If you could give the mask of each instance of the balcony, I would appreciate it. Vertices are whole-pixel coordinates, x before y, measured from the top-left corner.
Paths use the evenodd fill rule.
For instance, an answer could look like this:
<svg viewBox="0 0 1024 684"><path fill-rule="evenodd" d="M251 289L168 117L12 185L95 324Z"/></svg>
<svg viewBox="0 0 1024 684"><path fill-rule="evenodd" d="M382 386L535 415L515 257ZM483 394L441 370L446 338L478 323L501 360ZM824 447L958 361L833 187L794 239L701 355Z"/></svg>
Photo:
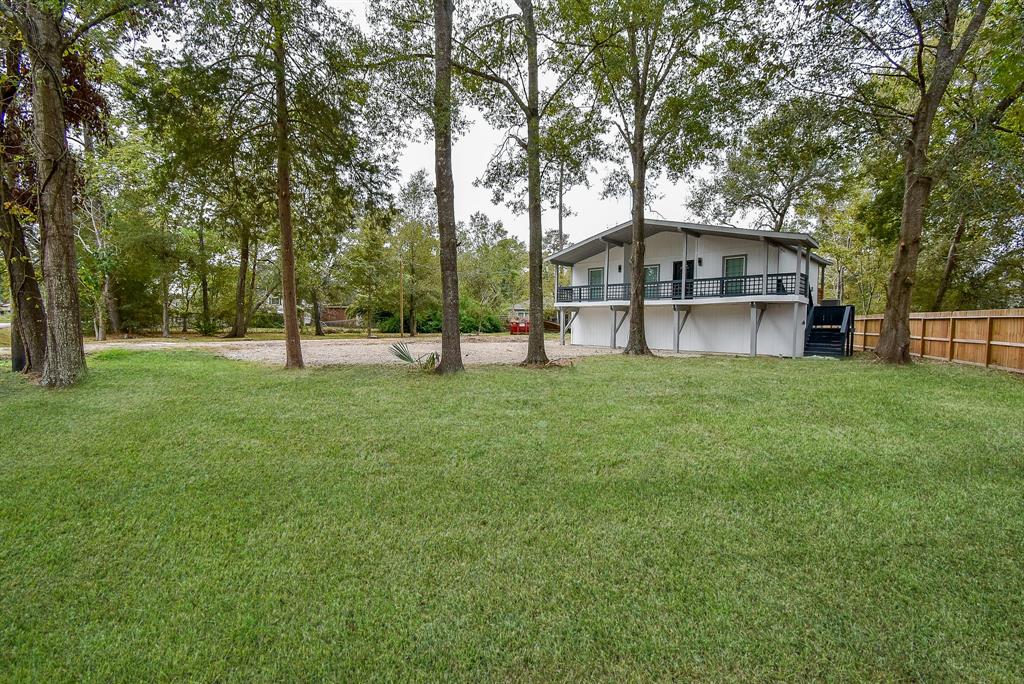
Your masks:
<svg viewBox="0 0 1024 684"><path fill-rule="evenodd" d="M768 295L796 295L799 282L799 295L807 296L807 276L802 273L777 273L768 275L766 288L765 275L759 275L693 279L685 281L685 297L683 280L676 280L653 282L644 284L644 298L651 301L666 300L689 300L707 298L750 297ZM617 301L629 301L629 283L610 283L606 285L591 285L558 287L557 303Z"/></svg>

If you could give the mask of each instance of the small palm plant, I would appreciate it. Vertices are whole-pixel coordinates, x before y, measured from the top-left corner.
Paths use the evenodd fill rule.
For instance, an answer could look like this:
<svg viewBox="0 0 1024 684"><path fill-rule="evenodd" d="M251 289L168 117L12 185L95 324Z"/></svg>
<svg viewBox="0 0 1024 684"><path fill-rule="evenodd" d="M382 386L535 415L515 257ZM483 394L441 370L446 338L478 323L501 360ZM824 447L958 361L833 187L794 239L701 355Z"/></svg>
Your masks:
<svg viewBox="0 0 1024 684"><path fill-rule="evenodd" d="M419 356L414 356L406 343L395 343L389 346L390 352L397 358L406 363L419 366L423 370L433 371L436 367L439 359L439 355L432 351L426 354Z"/></svg>

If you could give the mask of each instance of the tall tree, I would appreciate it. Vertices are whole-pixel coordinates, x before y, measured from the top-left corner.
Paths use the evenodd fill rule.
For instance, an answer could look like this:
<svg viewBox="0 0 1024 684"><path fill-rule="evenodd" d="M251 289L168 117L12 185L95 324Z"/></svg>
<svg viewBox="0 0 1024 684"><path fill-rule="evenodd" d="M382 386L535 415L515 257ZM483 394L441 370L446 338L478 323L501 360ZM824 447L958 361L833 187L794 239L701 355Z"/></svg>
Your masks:
<svg viewBox="0 0 1024 684"><path fill-rule="evenodd" d="M292 222L291 193L291 143L290 139L287 82L287 57L285 37L289 22L281 2L274 3L270 22L273 28L273 51L275 106L276 119L275 124L277 155L277 199L279 218L283 304L286 339L286 368L295 369L303 367L298 316L298 304L296 290L295 255Z"/></svg>
<svg viewBox="0 0 1024 684"><path fill-rule="evenodd" d="M527 0L515 0L519 12L506 15L501 7L489 8L476 17L458 41L454 66L464 77L478 102L483 105L491 123L510 130L489 166L487 180L500 198L509 186L525 180L525 210L529 218L529 302L530 331L525 365L543 365L548 361L544 347L544 312L542 206L544 198L544 157L554 146L544 144L545 118L560 111L566 100L566 89L582 77L593 55L593 50L569 53L562 57L558 39L549 37L547 49L542 51L539 38L543 28L558 28L548 5ZM540 86L542 65L548 67L547 74L557 75L557 81L551 89L542 91ZM588 146L580 145L574 155L566 155L560 162L574 161ZM505 153L509 146L520 148L521 155ZM557 72L550 68L553 62L560 67Z"/></svg>
<svg viewBox="0 0 1024 684"><path fill-rule="evenodd" d="M440 245L440 258L442 278L442 348L437 373L450 374L464 370L461 348L459 310L457 225L455 217L452 160L452 129L455 110L452 89L452 37L455 6L454 0L433 0L434 32L434 85L432 115L435 153L435 187Z"/></svg>
<svg viewBox="0 0 1024 684"><path fill-rule="evenodd" d="M109 28L142 3L94 0L71 3L51 3L38 0L5 0L0 3L0 11L17 25L30 57L32 80L32 110L37 161L38 205L42 247L42 267L45 285L47 332L46 354L41 381L44 386L61 387L73 384L83 375L86 367L81 327L73 203L74 159L68 145L68 119L64 94L63 62L65 54L74 50L92 32L99 28ZM118 30L111 30L109 38L116 38Z"/></svg>
<svg viewBox="0 0 1024 684"><path fill-rule="evenodd" d="M992 1L928 0L917 3L900 0L824 0L816 4L810 18L825 43L814 43L818 53L827 57L828 72L840 75L838 92L863 106L871 115L899 129L903 178L903 192L899 238L890 272L881 334L875 352L881 359L894 364L910 362L910 338L909 315L922 238L934 177L929 157L935 120L949 87L967 57L986 20Z"/></svg>
<svg viewBox="0 0 1024 684"><path fill-rule="evenodd" d="M593 91L615 132L618 150L628 159L626 168L612 176L610 190L630 193L632 213L630 269L630 328L625 354L646 355L651 353L646 340L644 318L645 216L650 176L666 169L678 175L702 160L720 143L719 134L729 112L738 108L740 94L747 87L760 50L770 47L763 33L755 40L747 39L758 12L752 3L747 6L734 0L711 2L704 0L620 0L599 4L570 0L563 3L563 19L572 43L596 50L596 62L591 81ZM741 23L741 9L747 13Z"/></svg>
<svg viewBox="0 0 1024 684"><path fill-rule="evenodd" d="M244 302L257 302L252 293L255 236L266 224L263 203L268 202L276 214L275 229L260 240L265 252L278 256L287 342L287 367L302 366L299 336L296 249L303 236L295 232L316 225L306 213L327 211L330 217L321 224L343 231L362 205L380 204L393 171L393 127L372 85L357 71L359 34L349 17L314 0L223 2L193 3L182 22L183 49L161 55L141 76L136 99L147 113L146 120L174 138L176 157L183 156L187 163L177 162L176 173L209 178L210 197L233 222L239 242L234 324L230 334L243 335L250 308ZM273 169L274 181L265 185L262 177L266 169ZM210 162L230 183L217 179ZM278 250L268 249L276 234Z"/></svg>

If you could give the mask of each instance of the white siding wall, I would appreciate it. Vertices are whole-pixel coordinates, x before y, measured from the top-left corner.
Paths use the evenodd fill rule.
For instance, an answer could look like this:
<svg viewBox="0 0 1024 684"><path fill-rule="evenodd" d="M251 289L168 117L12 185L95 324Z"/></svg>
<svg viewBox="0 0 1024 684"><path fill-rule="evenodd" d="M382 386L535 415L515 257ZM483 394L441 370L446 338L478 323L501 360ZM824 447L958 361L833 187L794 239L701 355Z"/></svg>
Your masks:
<svg viewBox="0 0 1024 684"><path fill-rule="evenodd" d="M589 285L588 274L590 268L603 268L605 264L605 256L603 252L598 255L576 263L572 268L572 286L578 286ZM623 275L619 270L623 263L624 248L620 247L612 247L610 253L610 271L607 282L612 283L623 283Z"/></svg>
<svg viewBox="0 0 1024 684"><path fill-rule="evenodd" d="M694 305L680 337L680 351L749 354L750 324L750 303L745 303L716 305ZM791 356L793 348L793 304L768 304L758 331L758 355ZM611 339L612 311L605 307L581 308L571 330L573 344L597 346L608 346ZM671 306L647 306L645 313L645 329L649 347L660 350L672 350L674 318ZM805 304L797 304L798 311L797 336L797 356L802 355L807 312ZM616 341L617 346L622 347L628 342L629 315L619 329Z"/></svg>
<svg viewBox="0 0 1024 684"><path fill-rule="evenodd" d="M693 237L689 238L686 258L695 260L695 278L714 278L724 276L724 258L728 256L747 255L747 275L763 275L765 271L765 242L713 236L705 236L698 239ZM660 280L672 280L673 261L683 261L684 238L682 234L663 232L654 235L647 239L645 265L660 265ZM796 266L796 255L791 251L768 246L768 273L793 273ZM588 269L604 267L604 253L576 263L572 269L572 286L588 285ZM608 283L624 283L624 247L612 247L610 251L610 272L608 276ZM818 280L818 264L812 260L809 281L815 296Z"/></svg>

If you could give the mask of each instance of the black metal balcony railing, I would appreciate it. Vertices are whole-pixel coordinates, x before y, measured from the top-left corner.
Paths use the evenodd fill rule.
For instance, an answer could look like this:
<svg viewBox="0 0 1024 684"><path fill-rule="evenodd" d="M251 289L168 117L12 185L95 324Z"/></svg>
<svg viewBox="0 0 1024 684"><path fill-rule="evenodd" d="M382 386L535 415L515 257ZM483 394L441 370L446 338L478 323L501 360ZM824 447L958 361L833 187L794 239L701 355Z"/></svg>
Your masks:
<svg viewBox="0 0 1024 684"><path fill-rule="evenodd" d="M748 297L765 295L765 275L748 275L744 276L692 279L685 282L685 294L682 280L661 281L644 284L644 300L673 300L722 297ZM557 302L562 303L610 301L627 301L629 297L629 283L611 283L607 285L593 285L558 287ZM807 276L802 273L781 273L767 275L767 295L794 295L799 281L799 295L807 295Z"/></svg>

